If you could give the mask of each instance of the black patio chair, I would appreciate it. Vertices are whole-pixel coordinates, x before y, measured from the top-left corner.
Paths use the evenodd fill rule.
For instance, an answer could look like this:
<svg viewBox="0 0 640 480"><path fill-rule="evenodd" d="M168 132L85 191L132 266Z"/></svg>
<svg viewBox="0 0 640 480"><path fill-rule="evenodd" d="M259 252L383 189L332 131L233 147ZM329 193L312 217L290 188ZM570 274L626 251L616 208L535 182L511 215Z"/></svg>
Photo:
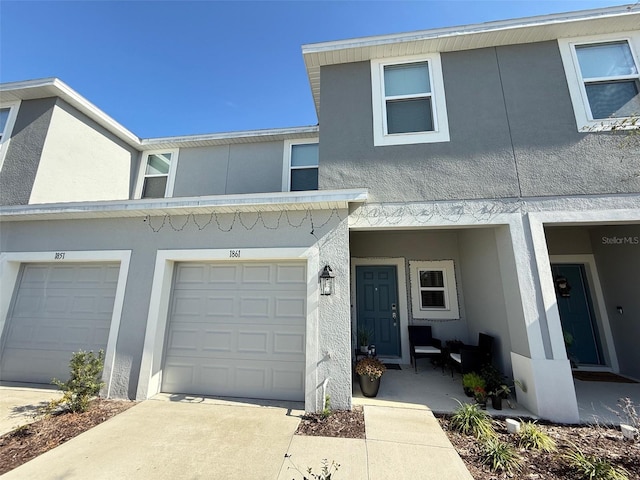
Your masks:
<svg viewBox="0 0 640 480"><path fill-rule="evenodd" d="M409 331L409 338L411 362L417 374L417 358L436 358L441 359L442 353L441 340L432 337L432 331L431 326L425 326L411 325L408 327ZM444 373L444 362L441 361L443 373Z"/></svg>
<svg viewBox="0 0 640 480"><path fill-rule="evenodd" d="M491 363L492 359L493 349L494 337L483 333L479 333L478 342L477 346L462 345L459 353L449 353L452 377L454 368L458 368L462 374L473 372L479 373L483 366Z"/></svg>

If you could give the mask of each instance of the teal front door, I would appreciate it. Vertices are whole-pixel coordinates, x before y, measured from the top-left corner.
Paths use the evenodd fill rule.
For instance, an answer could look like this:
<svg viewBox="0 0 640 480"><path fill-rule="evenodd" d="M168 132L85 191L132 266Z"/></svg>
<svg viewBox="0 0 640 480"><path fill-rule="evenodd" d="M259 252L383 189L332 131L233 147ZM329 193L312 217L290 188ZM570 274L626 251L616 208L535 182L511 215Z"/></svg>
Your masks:
<svg viewBox="0 0 640 480"><path fill-rule="evenodd" d="M586 277L584 264L552 264L552 272L556 289L556 297L563 331L569 333L573 338L573 343L568 349L568 353L577 364L600 365L602 361L598 331L590 292Z"/></svg>
<svg viewBox="0 0 640 480"><path fill-rule="evenodd" d="M396 266L356 266L356 305L357 325L358 329L365 328L373 334L371 343L375 345L377 354L385 356L400 356L400 323L398 307L397 278Z"/></svg>

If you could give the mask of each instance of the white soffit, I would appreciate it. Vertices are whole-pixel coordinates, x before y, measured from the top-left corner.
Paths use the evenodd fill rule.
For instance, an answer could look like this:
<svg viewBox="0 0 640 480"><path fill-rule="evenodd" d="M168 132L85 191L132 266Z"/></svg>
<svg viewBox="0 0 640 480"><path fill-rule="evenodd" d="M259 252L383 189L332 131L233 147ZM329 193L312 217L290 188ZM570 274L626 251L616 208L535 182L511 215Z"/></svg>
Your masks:
<svg viewBox="0 0 640 480"><path fill-rule="evenodd" d="M499 46L555 40L563 38L638 30L640 23L640 7L617 6L614 7L525 18L388 35L366 37L346 40L303 45L302 51L317 111L319 112L320 98L320 70L321 66L370 60L438 52L447 52Z"/></svg>
<svg viewBox="0 0 640 480"><path fill-rule="evenodd" d="M202 214L248 212L293 211L347 209L350 203L364 203L368 198L367 189L347 189L341 190L266 193L233 195L132 200L101 202L88 202L9 206L0 207L0 222L19 221L112 218L152 216Z"/></svg>

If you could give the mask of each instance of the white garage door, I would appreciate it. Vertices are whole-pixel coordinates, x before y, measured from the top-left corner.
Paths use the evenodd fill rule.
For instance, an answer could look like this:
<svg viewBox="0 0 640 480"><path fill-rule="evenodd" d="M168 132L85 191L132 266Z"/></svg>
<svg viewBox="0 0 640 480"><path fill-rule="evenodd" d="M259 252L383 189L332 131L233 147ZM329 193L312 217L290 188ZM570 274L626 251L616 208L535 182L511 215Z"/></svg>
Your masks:
<svg viewBox="0 0 640 480"><path fill-rule="evenodd" d="M13 305L6 323L0 368L0 379L7 381L50 383L53 377L63 380L68 379L69 361L73 352L106 349L112 315L119 270L118 264L25 264L16 291Z"/></svg>
<svg viewBox="0 0 640 480"><path fill-rule="evenodd" d="M306 304L306 265L300 262L250 263L235 263L182 263L176 265L172 302L165 351L162 386L163 392L200 394L286 400L304 400Z"/></svg>

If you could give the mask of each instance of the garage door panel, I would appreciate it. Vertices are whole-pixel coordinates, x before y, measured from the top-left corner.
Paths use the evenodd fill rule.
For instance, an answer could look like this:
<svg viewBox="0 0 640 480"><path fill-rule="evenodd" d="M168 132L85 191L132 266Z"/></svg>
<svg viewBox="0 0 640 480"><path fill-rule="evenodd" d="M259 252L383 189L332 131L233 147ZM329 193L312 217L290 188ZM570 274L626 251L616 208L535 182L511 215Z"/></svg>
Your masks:
<svg viewBox="0 0 640 480"><path fill-rule="evenodd" d="M299 355L304 359L305 337L304 332L295 333L293 332L274 332L273 345L273 354L294 355Z"/></svg>
<svg viewBox="0 0 640 480"><path fill-rule="evenodd" d="M1 380L22 382L49 383L53 376L65 380L68 376L68 366L72 353L81 350L94 350L106 349L109 333L117 283L110 281L119 270L119 265L91 264L56 265L48 264L28 264L23 266L21 279L17 286L12 309L8 317L6 337L1 355Z"/></svg>
<svg viewBox="0 0 640 480"><path fill-rule="evenodd" d="M304 398L304 385L307 291L305 262L247 262L230 264L177 264L176 269L163 370L162 389L166 392L297 400Z"/></svg>
<svg viewBox="0 0 640 480"><path fill-rule="evenodd" d="M304 388L304 369L300 366L270 362L263 364L258 364L250 360L239 360L231 364L221 364L214 359L196 365L167 359L163 373L163 389L168 392L179 393L195 393L207 395L248 397L253 398L268 398L297 401L302 400ZM266 391L269 396L265 396Z"/></svg>
<svg viewBox="0 0 640 480"><path fill-rule="evenodd" d="M276 272L276 283L281 284L297 284L301 289L306 283L306 268L302 265L278 265Z"/></svg>

